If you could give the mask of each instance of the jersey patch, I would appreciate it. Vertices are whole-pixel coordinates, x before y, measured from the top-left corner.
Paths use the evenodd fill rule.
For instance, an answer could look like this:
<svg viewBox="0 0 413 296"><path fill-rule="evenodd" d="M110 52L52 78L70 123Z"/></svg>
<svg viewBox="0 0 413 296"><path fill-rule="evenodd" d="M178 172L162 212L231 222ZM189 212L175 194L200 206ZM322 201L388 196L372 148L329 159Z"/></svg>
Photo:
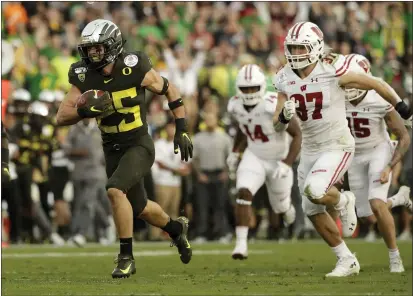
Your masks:
<svg viewBox="0 0 413 296"><path fill-rule="evenodd" d="M82 74L78 74L78 79L82 82L86 81L85 80L85 75L83 72Z"/></svg>
<svg viewBox="0 0 413 296"><path fill-rule="evenodd" d="M124 62L126 66L131 67L135 66L138 62L138 60L139 60L137 56L133 54L131 54L129 55L124 58Z"/></svg>
<svg viewBox="0 0 413 296"><path fill-rule="evenodd" d="M76 73L74 74L79 74L88 72L87 71L87 68L85 67L78 67L80 68L75 68L74 72Z"/></svg>

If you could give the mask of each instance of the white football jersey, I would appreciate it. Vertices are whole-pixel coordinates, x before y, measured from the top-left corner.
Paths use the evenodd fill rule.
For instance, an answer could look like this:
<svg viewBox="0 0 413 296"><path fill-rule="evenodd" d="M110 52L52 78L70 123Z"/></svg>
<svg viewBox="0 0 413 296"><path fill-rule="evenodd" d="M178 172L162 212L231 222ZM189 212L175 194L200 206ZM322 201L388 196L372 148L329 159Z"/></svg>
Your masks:
<svg viewBox="0 0 413 296"><path fill-rule="evenodd" d="M316 154L325 151L340 149L349 152L354 151L354 141L347 124L345 106L345 92L338 84L340 77L349 71L349 60L340 54L332 65L326 61L319 61L309 76L302 79L287 65L276 74L273 79L273 84L278 91L286 94L288 98L296 102L296 114L299 120L302 131L302 153Z"/></svg>
<svg viewBox="0 0 413 296"><path fill-rule="evenodd" d="M276 108L277 100L276 93L272 92L266 92L262 100L249 112L245 108L243 104L243 100L237 96L232 97L229 101L227 109L229 114L237 121L242 132L247 136L248 142L248 149L259 158L273 160L280 160L285 158L288 153L288 135L286 131L276 132L273 125L273 119Z"/></svg>
<svg viewBox="0 0 413 296"><path fill-rule="evenodd" d="M355 106L350 102L346 102L346 109L348 124L352 134L354 136L356 145L356 152L365 152L383 142L390 142L390 138L387 132L384 118L388 112L394 110L393 106L387 102L378 94L373 90L369 91L361 102Z"/></svg>

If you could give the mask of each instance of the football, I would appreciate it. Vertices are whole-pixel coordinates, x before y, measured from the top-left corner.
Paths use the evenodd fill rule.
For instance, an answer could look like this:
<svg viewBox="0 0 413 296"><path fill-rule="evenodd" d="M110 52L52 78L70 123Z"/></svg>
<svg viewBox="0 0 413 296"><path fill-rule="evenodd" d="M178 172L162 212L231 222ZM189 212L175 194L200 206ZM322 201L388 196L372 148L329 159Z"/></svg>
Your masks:
<svg viewBox="0 0 413 296"><path fill-rule="evenodd" d="M104 99L109 95L106 91L98 90L89 90L85 92L78 98L76 106L79 107L81 107L87 104L90 105L92 104L94 100Z"/></svg>

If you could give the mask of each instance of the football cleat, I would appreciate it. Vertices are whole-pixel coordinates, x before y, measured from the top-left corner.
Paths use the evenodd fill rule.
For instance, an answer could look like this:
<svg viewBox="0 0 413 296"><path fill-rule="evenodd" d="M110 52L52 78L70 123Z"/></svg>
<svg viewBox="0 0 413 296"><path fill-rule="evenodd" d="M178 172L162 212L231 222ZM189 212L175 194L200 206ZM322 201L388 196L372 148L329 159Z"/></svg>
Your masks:
<svg viewBox="0 0 413 296"><path fill-rule="evenodd" d="M344 277L349 276L354 274L358 274L360 270L360 266L358 261L354 254L349 256L339 258L337 263L333 271L325 275L327 276L324 277Z"/></svg>
<svg viewBox="0 0 413 296"><path fill-rule="evenodd" d="M232 253L232 258L235 260L244 260L248 258L248 249L246 244L237 244L235 247L235 248Z"/></svg>
<svg viewBox="0 0 413 296"><path fill-rule="evenodd" d="M390 272L393 273L403 273L405 271L402 260L401 260L400 256L395 258L390 259Z"/></svg>
<svg viewBox="0 0 413 296"><path fill-rule="evenodd" d="M347 196L348 200L348 201L345 207L340 212L339 210L340 217L342 224L342 232L344 237L351 237L355 231L357 226L357 218L355 208L355 197L353 193L349 191L347 191L343 193Z"/></svg>
<svg viewBox="0 0 413 296"><path fill-rule="evenodd" d="M190 262L192 255L192 249L190 244L187 238L187 235L189 226L189 222L187 218L182 216L178 217L176 221L180 223L182 226L182 231L180 235L174 239L171 243L171 247L176 246L180 255L180 259L184 264L188 264Z"/></svg>
<svg viewBox="0 0 413 296"><path fill-rule="evenodd" d="M114 262L117 264L117 265L113 271L112 274L112 278L129 278L131 274L135 274L136 272L135 262L131 255L127 255L119 254L118 255Z"/></svg>
<svg viewBox="0 0 413 296"><path fill-rule="evenodd" d="M403 197L403 204L411 213L412 211L412 200L410 198L410 188L406 186L401 186L398 193L401 193Z"/></svg>

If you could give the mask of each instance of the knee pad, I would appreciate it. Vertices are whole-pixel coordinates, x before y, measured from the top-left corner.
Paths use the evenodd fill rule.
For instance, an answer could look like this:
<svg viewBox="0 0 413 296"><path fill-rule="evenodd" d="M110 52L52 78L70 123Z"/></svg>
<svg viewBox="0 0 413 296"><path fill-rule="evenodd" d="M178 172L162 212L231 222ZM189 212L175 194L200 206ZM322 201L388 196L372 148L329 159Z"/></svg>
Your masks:
<svg viewBox="0 0 413 296"><path fill-rule="evenodd" d="M327 187L323 178L315 177L313 177L308 180L305 184L304 189L304 194L310 201L312 200L316 200L321 198L326 194L327 188Z"/></svg>
<svg viewBox="0 0 413 296"><path fill-rule="evenodd" d="M290 193L283 193L273 194L275 193L269 191L268 197L272 210L277 214L286 212L290 207L291 203L291 197Z"/></svg>
<svg viewBox="0 0 413 296"><path fill-rule="evenodd" d="M236 199L236 203L240 205L247 205L251 206L252 202L252 196L251 192L247 189L245 188L241 188L238 193L238 198Z"/></svg>

